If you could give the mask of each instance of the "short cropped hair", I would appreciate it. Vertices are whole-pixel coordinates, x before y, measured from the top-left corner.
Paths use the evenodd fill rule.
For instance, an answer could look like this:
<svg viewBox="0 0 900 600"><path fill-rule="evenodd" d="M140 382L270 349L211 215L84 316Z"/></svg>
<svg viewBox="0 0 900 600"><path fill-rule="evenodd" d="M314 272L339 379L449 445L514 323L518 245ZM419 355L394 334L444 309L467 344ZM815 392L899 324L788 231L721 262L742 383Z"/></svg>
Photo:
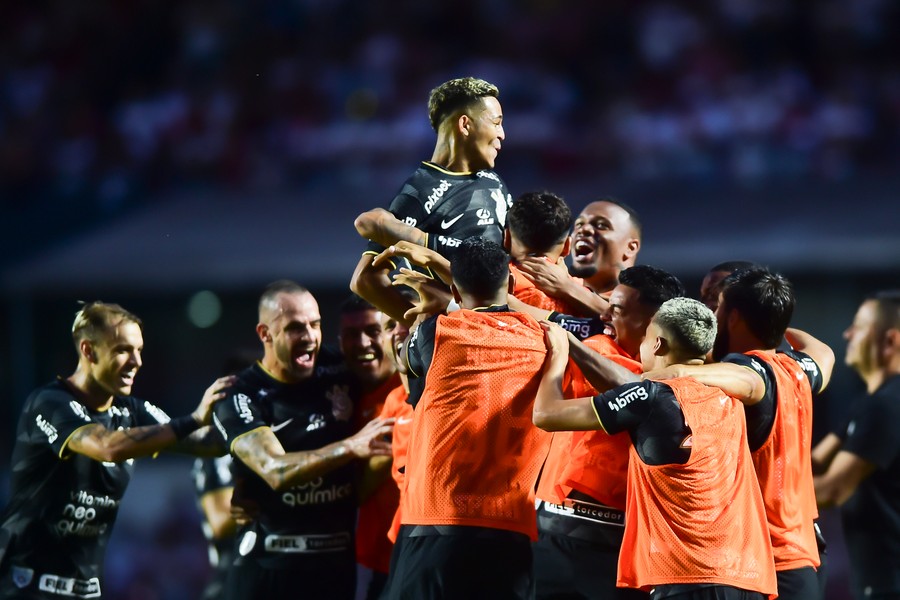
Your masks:
<svg viewBox="0 0 900 600"><path fill-rule="evenodd" d="M104 334L125 322L135 323L142 329L142 321L132 313L117 304L95 301L84 304L77 312L72 327L73 340L77 351L82 340L88 340L94 343Z"/></svg>
<svg viewBox="0 0 900 600"><path fill-rule="evenodd" d="M509 278L509 256L500 245L480 237L470 237L463 240L451 263L451 274L454 283L460 290L479 298L485 298L493 296L508 286Z"/></svg>
<svg viewBox="0 0 900 600"><path fill-rule="evenodd" d="M484 80L471 77L464 77L450 80L431 90L428 102L428 112L431 125L436 132L444 120L458 112L472 107L484 97L490 96L495 98L499 97L499 89L494 85Z"/></svg>
<svg viewBox="0 0 900 600"><path fill-rule="evenodd" d="M761 267L758 264L750 261L736 260L732 260L719 263L708 270L708 273L721 272L733 273L741 270Z"/></svg>
<svg viewBox="0 0 900 600"><path fill-rule="evenodd" d="M627 213L632 226L634 228L636 237L641 240L642 234L642 223L636 210L630 205L614 197L608 196L597 198L594 202L606 202L616 205Z"/></svg>
<svg viewBox="0 0 900 600"><path fill-rule="evenodd" d="M795 299L792 284L786 278L763 267L757 267L734 272L723 280L722 295L725 310L736 310L744 320L750 332L768 348L778 347L791 320L795 304Z"/></svg>
<svg viewBox="0 0 900 600"><path fill-rule="evenodd" d="M291 280L285 279L272 282L266 286L260 298L258 306L259 317L261 321L263 320L264 312L277 310L278 307L277 298L280 294L302 294L309 293L308 289Z"/></svg>
<svg viewBox="0 0 900 600"><path fill-rule="evenodd" d="M682 282L675 276L661 269L647 265L637 265L621 270L618 279L619 283L635 289L639 292L638 302L649 308L656 310L666 301L677 297L685 296L686 292Z"/></svg>
<svg viewBox="0 0 900 600"><path fill-rule="evenodd" d="M677 297L664 302L657 311L653 319L659 327L671 336L671 341L676 351L687 356L705 356L712 348L716 337L717 327L716 317L713 312L700 301L684 297Z"/></svg>
<svg viewBox="0 0 900 600"><path fill-rule="evenodd" d="M573 219L571 209L562 197L548 191L524 193L514 201L507 214L507 225L512 235L532 253L545 253L565 240L571 230Z"/></svg>
<svg viewBox="0 0 900 600"><path fill-rule="evenodd" d="M870 295L865 299L875 301L876 305L876 330L880 335L892 328L900 328L900 290L881 290Z"/></svg>
<svg viewBox="0 0 900 600"><path fill-rule="evenodd" d="M344 315L367 311L379 311L376 307L366 300L355 294L351 294L340 303L339 310L339 315Z"/></svg>

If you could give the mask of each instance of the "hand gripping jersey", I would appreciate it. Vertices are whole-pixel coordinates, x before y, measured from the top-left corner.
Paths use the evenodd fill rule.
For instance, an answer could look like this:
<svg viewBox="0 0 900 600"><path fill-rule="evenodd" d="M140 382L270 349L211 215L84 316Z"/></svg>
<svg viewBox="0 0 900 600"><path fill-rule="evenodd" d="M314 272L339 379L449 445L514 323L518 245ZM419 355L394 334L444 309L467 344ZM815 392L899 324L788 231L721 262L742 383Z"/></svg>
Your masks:
<svg viewBox="0 0 900 600"><path fill-rule="evenodd" d="M628 459L630 440L626 434L609 435L599 431L579 432L553 432L553 440L541 476L537 492L537 498L558 504L562 503L573 489L589 496L607 506L624 510ZM636 373L641 373L641 365L630 357L610 336L601 334L585 339L584 344L606 357ZM598 393L571 360L563 382L563 393L565 398L578 398L592 396Z"/></svg>
<svg viewBox="0 0 900 600"><path fill-rule="evenodd" d="M550 297L525 276L513 262L510 262L510 273L514 278L514 285L513 296L527 304L546 310L566 314L574 314L576 311L564 301ZM584 282L579 278L573 278L580 283Z"/></svg>
<svg viewBox="0 0 900 600"><path fill-rule="evenodd" d="M133 473L133 458L117 463L96 461L84 455L68 451L67 445L73 433L85 425L97 423L111 430L166 423L170 420L165 412L150 403L131 397L115 397L111 407L103 412L89 410L64 380L57 380L34 391L27 400L17 427L16 441L12 457L11 500L3 515L2 530L9 536L2 570L8 574L0 585L0 598L25 589L48 598L64 597L87 598L100 596L104 552L116 518L120 502Z"/></svg>
<svg viewBox="0 0 900 600"><path fill-rule="evenodd" d="M421 165L403 185L388 209L396 218L410 226L416 227L427 234L426 246L450 259L462 240L468 237L481 237L502 245L507 211L513 201L503 180L493 170L484 170L473 173L457 173L445 170L435 164L423 161ZM379 253L385 248L370 241L366 253Z"/></svg>
<svg viewBox="0 0 900 600"><path fill-rule="evenodd" d="M525 314L510 312L504 307L479 311L463 309L435 317L434 350L421 397L416 405L407 461L405 488L401 496L401 517L403 525L454 525L484 527L522 533L536 539L534 486L550 437L532 424L533 403L541 378L545 353L543 332L536 320ZM417 334L427 321L413 332L410 353L414 352Z"/></svg>
<svg viewBox="0 0 900 600"><path fill-rule="evenodd" d="M646 392L669 388L676 399L690 433L679 446L691 449L685 464L669 463L651 465L646 463L633 445L630 452L625 532L622 547L630 550L620 555L618 585L649 590L655 586L669 584L707 583L731 586L774 596L776 592L776 580L763 503L751 460L742 405L717 388L705 386L690 378L678 378L661 383L644 381L641 388L622 393L620 387L594 398L594 403L603 427L616 432L614 416L618 411L626 411L630 403L670 401Z"/></svg>
<svg viewBox="0 0 900 600"><path fill-rule="evenodd" d="M812 392L808 376L795 358L786 354L752 351L745 353L766 364L773 376L776 395L774 419L770 434L763 445L751 453L765 505L777 571L813 566L818 567L820 563L813 521L818 517L811 465L812 423ZM805 360L818 371L813 360L806 356Z"/></svg>
<svg viewBox="0 0 900 600"><path fill-rule="evenodd" d="M232 471L235 485L233 503L240 505L246 501L260 510L254 521L238 534L238 560L255 560L265 568L288 568L296 561L312 556L332 555L353 562L353 536L356 514L356 494L353 463L347 464L324 474L311 481L279 491L274 490L235 455ZM338 353L324 347L317 358L314 376L299 383L290 384L277 381L258 363L241 372L226 398L215 404L213 421L225 437L230 451L238 438L261 427L269 426L287 452L314 450L349 437L352 433L353 396L352 381Z"/></svg>

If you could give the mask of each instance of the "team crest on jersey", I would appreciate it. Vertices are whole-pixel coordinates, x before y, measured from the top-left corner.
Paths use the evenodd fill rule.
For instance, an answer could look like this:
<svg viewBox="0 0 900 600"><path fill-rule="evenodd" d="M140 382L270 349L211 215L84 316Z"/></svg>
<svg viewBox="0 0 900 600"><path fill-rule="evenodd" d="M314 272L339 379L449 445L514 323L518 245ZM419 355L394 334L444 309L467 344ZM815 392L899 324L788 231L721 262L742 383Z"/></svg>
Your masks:
<svg viewBox="0 0 900 600"><path fill-rule="evenodd" d="M35 573L32 569L18 566L13 566L11 572L13 582L18 588L22 589L28 586L31 582Z"/></svg>
<svg viewBox="0 0 900 600"><path fill-rule="evenodd" d="M332 403L332 414L337 421L347 421L351 418L353 407L351 399L348 390L348 386L335 384L330 390L326 392L326 398Z"/></svg>

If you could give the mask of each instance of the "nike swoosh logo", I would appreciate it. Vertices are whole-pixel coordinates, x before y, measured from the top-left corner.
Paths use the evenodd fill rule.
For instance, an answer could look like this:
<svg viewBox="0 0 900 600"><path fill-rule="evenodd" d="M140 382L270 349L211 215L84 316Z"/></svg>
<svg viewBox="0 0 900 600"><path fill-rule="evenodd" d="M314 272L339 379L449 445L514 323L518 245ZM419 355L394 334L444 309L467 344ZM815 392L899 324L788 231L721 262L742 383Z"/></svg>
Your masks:
<svg viewBox="0 0 900 600"><path fill-rule="evenodd" d="M397 424L402 425L410 423L412 420L412 418L398 418L396 422Z"/></svg>
<svg viewBox="0 0 900 600"><path fill-rule="evenodd" d="M459 214L461 215L458 215L454 218L448 221L444 219L441 223L441 228L445 230L449 228L463 216L463 214Z"/></svg>
<svg viewBox="0 0 900 600"><path fill-rule="evenodd" d="M271 430L274 432L276 432L282 429L293 421L293 417L279 424L270 426Z"/></svg>

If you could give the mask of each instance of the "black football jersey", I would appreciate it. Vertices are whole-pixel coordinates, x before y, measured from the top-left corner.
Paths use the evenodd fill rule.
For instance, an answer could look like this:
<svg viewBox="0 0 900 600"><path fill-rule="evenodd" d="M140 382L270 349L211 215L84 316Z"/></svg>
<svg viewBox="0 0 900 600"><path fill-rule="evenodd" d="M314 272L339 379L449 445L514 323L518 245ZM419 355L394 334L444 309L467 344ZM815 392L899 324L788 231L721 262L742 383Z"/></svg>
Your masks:
<svg viewBox="0 0 900 600"><path fill-rule="evenodd" d="M230 453L220 457L196 457L192 470L192 475L197 493L198 499L207 494L225 488L233 487L233 480L231 469L233 459ZM217 540L213 538L211 529L205 519L202 524L204 534L209 544L209 558L211 566L216 567L230 552L233 542L231 538Z"/></svg>
<svg viewBox="0 0 900 600"><path fill-rule="evenodd" d="M213 422L223 434L230 450L237 438L261 427L269 426L287 452L314 450L349 437L353 432L352 420L356 391L339 353L324 347L318 356L314 376L301 382L290 384L277 381L257 363L241 372L226 397L215 405ZM320 476L312 481L279 491L271 489L267 483L235 456L232 471L234 478L234 504L248 503L260 510L251 528L255 535L246 536L247 528L238 534L241 557L251 555L270 567L277 568L292 553L264 547L269 536L330 535L329 543L346 533L347 549L351 549L356 513L355 466L348 464Z"/></svg>
<svg viewBox="0 0 900 600"><path fill-rule="evenodd" d="M67 443L74 432L87 424L98 423L111 430L166 423L170 418L159 407L132 397L116 397L108 410L101 412L88 409L63 380L57 380L34 391L26 401L18 426L12 458L11 500L3 515L2 526L9 538L4 561L12 570L12 582L21 589L62 590L72 597L95 597L99 595L104 553L123 496L133 471L133 458L119 463L97 461L67 449Z"/></svg>
<svg viewBox="0 0 900 600"><path fill-rule="evenodd" d="M432 163L423 161L421 165L403 185L389 207L390 212L398 219L411 226L417 227L427 234L426 246L450 259L462 240L469 237L481 237L502 245L507 212L513 201L503 180L493 170L484 170L473 173L456 173L445 170ZM379 253L385 248L371 241L365 250L369 253Z"/></svg>

